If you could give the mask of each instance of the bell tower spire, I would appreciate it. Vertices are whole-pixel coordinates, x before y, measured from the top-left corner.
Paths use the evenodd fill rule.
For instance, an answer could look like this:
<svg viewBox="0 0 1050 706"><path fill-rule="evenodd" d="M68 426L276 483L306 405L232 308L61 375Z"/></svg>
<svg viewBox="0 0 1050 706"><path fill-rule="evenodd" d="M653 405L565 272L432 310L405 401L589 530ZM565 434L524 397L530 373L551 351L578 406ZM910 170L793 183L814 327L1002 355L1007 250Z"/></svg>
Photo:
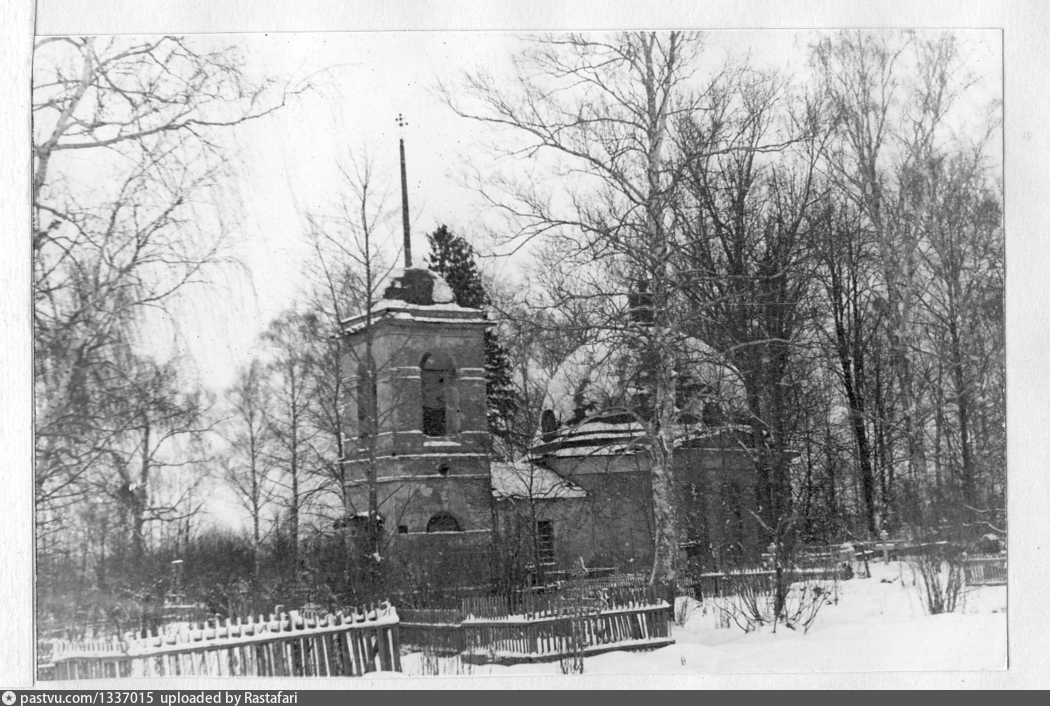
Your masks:
<svg viewBox="0 0 1050 706"><path fill-rule="evenodd" d="M409 213L404 136L404 129L408 124L400 112L396 120L399 129L400 167L402 202L403 237L404 263L406 269L412 267L410 230L409 221Z"/></svg>

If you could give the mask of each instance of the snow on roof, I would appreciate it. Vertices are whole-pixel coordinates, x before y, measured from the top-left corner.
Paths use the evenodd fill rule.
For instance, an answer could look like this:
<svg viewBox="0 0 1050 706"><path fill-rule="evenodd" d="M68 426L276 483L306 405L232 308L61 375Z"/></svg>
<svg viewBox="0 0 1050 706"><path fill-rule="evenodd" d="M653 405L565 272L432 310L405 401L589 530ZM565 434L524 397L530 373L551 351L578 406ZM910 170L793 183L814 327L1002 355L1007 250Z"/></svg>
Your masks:
<svg viewBox="0 0 1050 706"><path fill-rule="evenodd" d="M399 299L403 301L429 305L438 304L455 304L455 297L450 287L441 275L425 267L395 268L382 284L380 290L384 292L384 298Z"/></svg>
<svg viewBox="0 0 1050 706"><path fill-rule="evenodd" d="M484 316L484 312L476 309L467 308L454 303L415 304L396 299L380 299L373 307L373 313L389 310L393 310L424 313L435 312L445 312L472 315L476 317Z"/></svg>
<svg viewBox="0 0 1050 706"><path fill-rule="evenodd" d="M594 446L571 448L556 448L537 455L544 457L571 458L598 456L610 456L633 455L639 451L640 447L635 445L619 444L614 445Z"/></svg>
<svg viewBox="0 0 1050 706"><path fill-rule="evenodd" d="M378 289L383 293L381 299L372 306L371 313L374 317L408 318L419 321L446 323L450 320L476 322L487 321L484 311L458 305L451 289L445 280L437 273L428 268L396 268ZM363 328L366 312L360 312L343 320L344 333L353 333Z"/></svg>
<svg viewBox="0 0 1050 706"><path fill-rule="evenodd" d="M697 428L683 425L676 430L675 437L675 448L716 448L723 449L736 447L741 448L741 443L745 447L750 447L754 444L751 438L752 428L746 425L736 424L727 424L716 426L708 426Z"/></svg>
<svg viewBox="0 0 1050 706"><path fill-rule="evenodd" d="M546 379L542 365L537 371L538 381L544 398L543 408L553 410L560 418L568 418L573 415L577 393L583 391L587 400L604 406L617 397L621 391L617 365L620 356L616 350L602 342L592 342L583 345L568 355Z"/></svg>
<svg viewBox="0 0 1050 706"><path fill-rule="evenodd" d="M622 408L611 408L595 415L574 426L563 426L546 438L542 433L537 434L530 452L534 458L547 457L566 457L607 456L633 454L645 448L649 442L645 429L641 422L628 411ZM743 449L751 445L749 426L728 424L713 427L679 424L670 430L675 448Z"/></svg>
<svg viewBox="0 0 1050 706"><path fill-rule="evenodd" d="M551 437L545 438L542 434L531 450L534 456L556 456L561 457L572 456L615 455L630 453L638 448L638 444L645 437L645 429L634 416L622 409L612 409L583 421L576 426L559 428Z"/></svg>
<svg viewBox="0 0 1050 706"><path fill-rule="evenodd" d="M582 498L587 496L586 491L547 468L523 461L508 462L492 461L491 466L491 482L493 495L498 500L514 498L549 499L561 499Z"/></svg>
<svg viewBox="0 0 1050 706"><path fill-rule="evenodd" d="M487 315L482 311L453 304L438 304L422 305L409 303L399 300L381 299L373 307L371 312L374 322L387 317L394 319L405 319L419 322L448 324L460 322L469 324L488 323ZM342 320L344 333L349 334L355 333L365 328L366 313L360 313Z"/></svg>
<svg viewBox="0 0 1050 706"><path fill-rule="evenodd" d="M551 409L562 420L574 417L579 398L592 405L589 409L602 409L623 403L624 398L630 399L633 392L623 379L623 368L625 363L629 366L637 363L639 353L623 342L599 340L586 342L565 356L554 369L548 369L546 363L535 365L534 377L543 396L542 409ZM707 388L707 393L687 401L684 411L700 417L703 405L713 396L716 400L743 400L744 392L739 373L710 346L695 338L686 338L683 342L678 361L693 383L699 383Z"/></svg>

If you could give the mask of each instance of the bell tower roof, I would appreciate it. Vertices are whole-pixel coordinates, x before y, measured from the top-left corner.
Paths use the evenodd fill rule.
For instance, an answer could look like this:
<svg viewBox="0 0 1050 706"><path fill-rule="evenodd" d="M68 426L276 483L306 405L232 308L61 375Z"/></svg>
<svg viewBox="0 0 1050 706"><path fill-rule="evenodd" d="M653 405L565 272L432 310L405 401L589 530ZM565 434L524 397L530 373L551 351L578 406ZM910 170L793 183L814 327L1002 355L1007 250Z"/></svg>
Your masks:
<svg viewBox="0 0 1050 706"><path fill-rule="evenodd" d="M383 289L382 300L397 301L423 306L429 306L437 304L455 304L455 297L447 282L438 274L429 269L410 267L405 267L392 272Z"/></svg>
<svg viewBox="0 0 1050 706"><path fill-rule="evenodd" d="M392 319L399 322L450 323L491 325L484 311L472 308L459 306L450 287L440 275L428 269L410 267L394 270L379 289L382 293L381 299L372 306L371 312L362 311L341 321L344 335L353 335L363 330L367 324L369 312L373 324Z"/></svg>

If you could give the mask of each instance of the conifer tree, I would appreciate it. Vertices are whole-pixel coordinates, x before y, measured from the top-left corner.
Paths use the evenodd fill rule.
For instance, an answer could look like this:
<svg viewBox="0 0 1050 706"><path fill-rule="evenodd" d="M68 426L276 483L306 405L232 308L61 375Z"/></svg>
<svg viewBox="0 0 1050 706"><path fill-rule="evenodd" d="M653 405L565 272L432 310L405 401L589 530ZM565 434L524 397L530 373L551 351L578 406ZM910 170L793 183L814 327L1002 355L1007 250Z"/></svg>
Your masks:
<svg viewBox="0 0 1050 706"><path fill-rule="evenodd" d="M491 304L476 263L474 249L466 240L450 231L444 224L427 236L430 246L429 267L444 278L452 290L459 305L472 308L485 309ZM508 454L511 450L522 447L526 440L515 434L512 422L519 406L517 395L512 383L508 355L495 330L491 328L485 331L485 365L487 392L487 409L489 430L499 443L496 449L500 454Z"/></svg>

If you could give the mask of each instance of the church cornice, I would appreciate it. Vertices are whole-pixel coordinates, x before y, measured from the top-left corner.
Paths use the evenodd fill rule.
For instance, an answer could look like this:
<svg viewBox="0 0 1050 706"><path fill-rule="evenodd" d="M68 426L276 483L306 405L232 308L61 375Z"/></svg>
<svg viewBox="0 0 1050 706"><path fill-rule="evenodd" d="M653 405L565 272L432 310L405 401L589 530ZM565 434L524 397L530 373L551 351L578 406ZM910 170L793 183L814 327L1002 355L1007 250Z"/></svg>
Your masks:
<svg viewBox="0 0 1050 706"><path fill-rule="evenodd" d="M482 452L458 452L445 450L441 451L437 451L430 453L402 454L391 454L387 453L374 459L378 462L393 459L432 459L439 456L443 458L489 458L490 454ZM339 461L345 464L358 464L368 462L368 458L344 458Z"/></svg>
<svg viewBox="0 0 1050 706"><path fill-rule="evenodd" d="M483 311L459 306L455 304L441 304L419 305L393 300L382 300L376 304L371 313L371 327L384 326L413 326L421 324L449 326L454 325L469 327L485 327L494 326L495 322L490 321ZM341 321L343 335L354 335L364 331L368 324L368 314L363 312Z"/></svg>
<svg viewBox="0 0 1050 706"><path fill-rule="evenodd" d="M441 482L460 480L464 481L491 480L491 475L487 473L481 474L454 474L442 475L431 473L421 473L423 474L377 477L374 482L378 484L400 483L428 481ZM371 481L365 479L347 480L346 487L357 487L370 485Z"/></svg>

